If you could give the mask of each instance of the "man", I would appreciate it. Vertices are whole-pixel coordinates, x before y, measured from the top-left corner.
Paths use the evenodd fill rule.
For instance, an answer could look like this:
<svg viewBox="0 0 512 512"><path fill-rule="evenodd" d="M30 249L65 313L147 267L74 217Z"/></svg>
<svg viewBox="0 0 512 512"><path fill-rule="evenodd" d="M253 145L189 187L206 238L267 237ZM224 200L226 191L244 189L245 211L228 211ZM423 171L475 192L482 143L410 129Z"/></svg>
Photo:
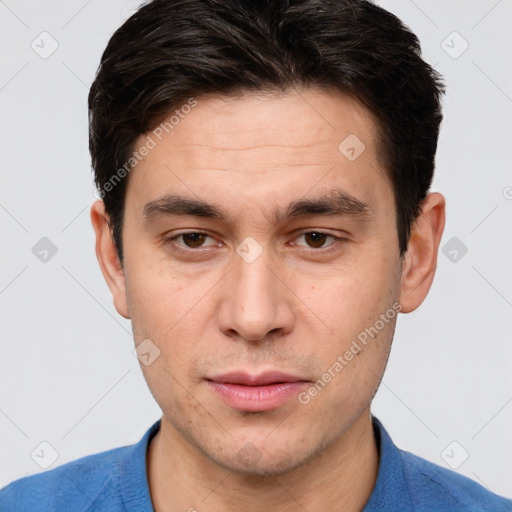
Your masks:
<svg viewBox="0 0 512 512"><path fill-rule="evenodd" d="M369 2L349 0L261 1L237 0L155 0L142 7L111 37L89 96L91 155L100 198L91 208L98 261L120 316L131 319L135 342L146 381L163 414L137 444L89 456L42 473L17 480L0 491L1 511L277 511L467 511L512 510L512 501L488 491L476 482L398 449L370 408L386 367L398 314L412 312L423 302L432 284L445 218L444 196L430 192L440 121L441 77L421 59L418 40L396 17Z"/></svg>

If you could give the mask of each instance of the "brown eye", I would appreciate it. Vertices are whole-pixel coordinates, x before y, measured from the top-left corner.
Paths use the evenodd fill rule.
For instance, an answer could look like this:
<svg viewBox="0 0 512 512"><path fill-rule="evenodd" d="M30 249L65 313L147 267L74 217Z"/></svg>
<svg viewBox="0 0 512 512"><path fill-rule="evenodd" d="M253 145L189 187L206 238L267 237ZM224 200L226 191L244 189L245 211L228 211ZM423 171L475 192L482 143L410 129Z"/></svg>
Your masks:
<svg viewBox="0 0 512 512"><path fill-rule="evenodd" d="M314 232L310 232L312 233L308 233L304 234L305 238L308 244L309 245L315 248L319 248L322 247L325 242L325 240L328 235L327 235L323 233Z"/></svg>
<svg viewBox="0 0 512 512"><path fill-rule="evenodd" d="M175 244L178 248L189 249L193 249L215 245L215 243L213 244L205 245L205 241L209 238L214 239L207 234L199 232L191 232L189 233L183 233L179 234L167 239L167 243L171 244ZM178 243L178 239L182 239L184 243Z"/></svg>
<svg viewBox="0 0 512 512"><path fill-rule="evenodd" d="M184 242L187 247L193 248L200 247L203 243L204 241L207 237L208 236L202 233L187 233L189 234L184 234L180 235L183 239Z"/></svg>
<svg viewBox="0 0 512 512"><path fill-rule="evenodd" d="M304 237L304 239L308 247L315 249L320 249L334 244L335 242L331 243L326 246L325 243L327 238L331 238L335 240L335 241L339 239L332 235L325 233L313 231L307 232L301 234L298 238ZM302 243L297 245L303 245Z"/></svg>

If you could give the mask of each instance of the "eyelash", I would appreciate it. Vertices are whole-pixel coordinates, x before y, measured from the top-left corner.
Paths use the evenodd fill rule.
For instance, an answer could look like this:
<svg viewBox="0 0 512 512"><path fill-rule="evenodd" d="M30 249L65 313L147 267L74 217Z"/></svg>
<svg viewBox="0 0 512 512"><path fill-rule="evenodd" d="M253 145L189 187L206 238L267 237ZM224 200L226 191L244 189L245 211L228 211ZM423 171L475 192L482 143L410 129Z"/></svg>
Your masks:
<svg viewBox="0 0 512 512"><path fill-rule="evenodd" d="M302 246L307 252L321 253L325 254L334 250L336 250L336 246L340 243L347 241L347 239L340 237L321 231L312 230L300 233L297 237L298 238L304 235L311 234L318 234L333 238L334 242L325 247L319 248L306 248ZM167 245L172 245L174 250L178 252L198 253L203 247L195 248L186 248L176 243L176 240L186 235L191 235L198 234L213 238L207 233L196 231L192 231L190 232L186 232L180 233L166 239L164 243Z"/></svg>

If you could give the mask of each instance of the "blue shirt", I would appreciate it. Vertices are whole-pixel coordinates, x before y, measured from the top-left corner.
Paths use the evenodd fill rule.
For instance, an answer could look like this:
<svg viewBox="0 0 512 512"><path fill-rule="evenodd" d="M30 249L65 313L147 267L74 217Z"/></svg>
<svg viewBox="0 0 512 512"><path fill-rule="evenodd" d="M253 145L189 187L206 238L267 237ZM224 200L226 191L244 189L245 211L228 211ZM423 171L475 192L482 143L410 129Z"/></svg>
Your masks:
<svg viewBox="0 0 512 512"><path fill-rule="evenodd" d="M0 490L0 512L154 512L150 498L146 469L146 452L150 441L160 427L161 420L157 420L146 432L138 443L83 457L50 470L16 480ZM384 511L388 512L423 511L446 512L512 512L512 500L496 495L471 479L427 461L409 452L398 449L378 419L372 415L372 422L380 456L377 480L371 495L362 512Z"/></svg>

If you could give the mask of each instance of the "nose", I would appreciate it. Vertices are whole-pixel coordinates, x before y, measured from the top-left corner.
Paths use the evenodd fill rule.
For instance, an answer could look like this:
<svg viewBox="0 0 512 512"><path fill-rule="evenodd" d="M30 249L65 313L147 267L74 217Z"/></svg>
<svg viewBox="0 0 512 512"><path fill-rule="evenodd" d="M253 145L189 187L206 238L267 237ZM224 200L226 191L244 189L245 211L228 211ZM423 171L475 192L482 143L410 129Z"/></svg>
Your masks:
<svg viewBox="0 0 512 512"><path fill-rule="evenodd" d="M219 329L227 336L234 338L238 337L248 341L258 341L267 339L271 336L287 334L293 330L294 318L293 295L285 283L290 279L267 255L268 251L264 251L256 260L249 263L236 254L234 258L234 268L228 274L224 283L223 298L218 314Z"/></svg>

